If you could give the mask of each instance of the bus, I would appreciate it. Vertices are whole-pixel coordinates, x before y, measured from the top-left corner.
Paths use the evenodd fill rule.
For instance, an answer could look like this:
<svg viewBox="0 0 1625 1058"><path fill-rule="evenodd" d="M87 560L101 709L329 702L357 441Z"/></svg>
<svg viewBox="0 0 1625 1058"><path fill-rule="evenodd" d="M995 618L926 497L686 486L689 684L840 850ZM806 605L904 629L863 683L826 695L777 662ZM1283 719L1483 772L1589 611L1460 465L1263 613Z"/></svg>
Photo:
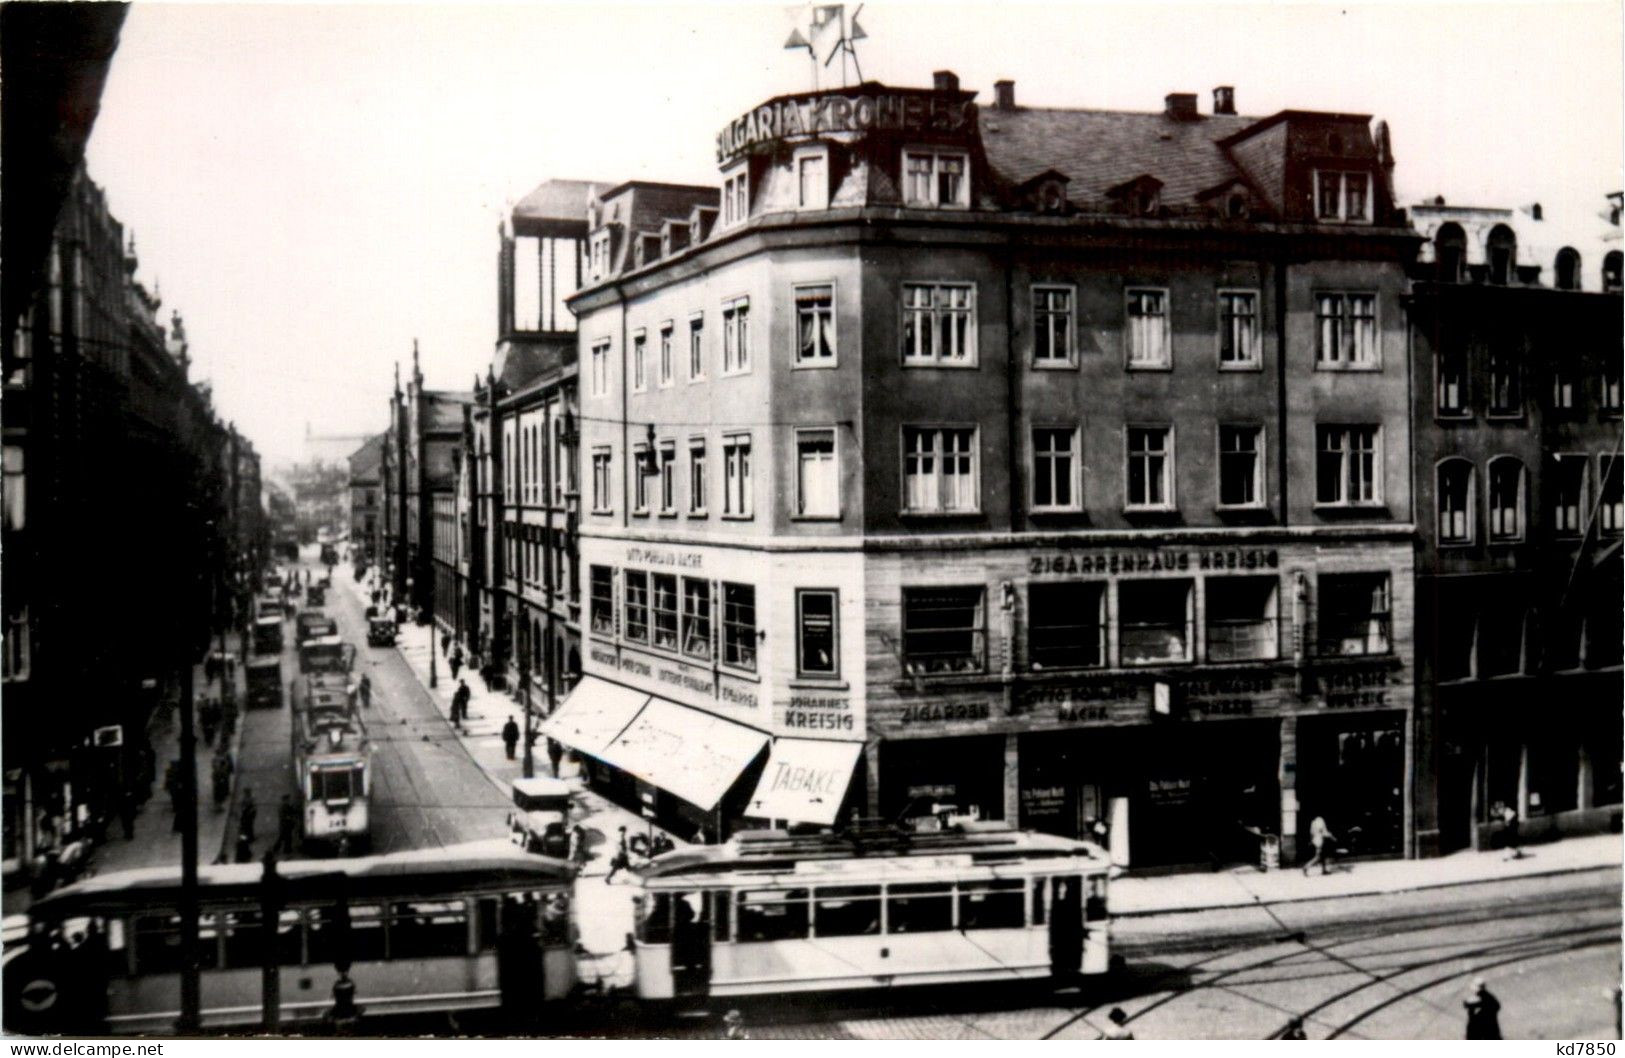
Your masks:
<svg viewBox="0 0 1625 1058"><path fill-rule="evenodd" d="M297 800L301 808L302 840L306 846L327 846L342 856L363 852L370 841L371 743L352 691L345 675L315 674L295 680L293 696L295 707L291 736Z"/></svg>
<svg viewBox="0 0 1625 1058"><path fill-rule="evenodd" d="M634 987L639 998L658 1001L972 982L1033 981L1061 985L1110 969L1106 894L1110 858L1098 845L991 824L967 823L935 833L916 833L888 828L801 837L774 830L745 831L724 845L687 848L657 857L634 875Z"/></svg>
<svg viewBox="0 0 1625 1058"><path fill-rule="evenodd" d="M357 1000L369 1016L503 1008L520 1017L568 994L575 984L572 869L566 862L522 852L499 840L340 861L291 861L277 864L274 938L267 935L262 864L201 866L198 871L201 1023L206 1030L251 1029L262 1023L262 970L269 963L279 969L280 1027L296 1031L331 1010L338 962L348 957ZM4 1028L26 1034L171 1033L180 1012L180 868L173 866L101 874L55 891L30 907L27 939L6 952Z"/></svg>

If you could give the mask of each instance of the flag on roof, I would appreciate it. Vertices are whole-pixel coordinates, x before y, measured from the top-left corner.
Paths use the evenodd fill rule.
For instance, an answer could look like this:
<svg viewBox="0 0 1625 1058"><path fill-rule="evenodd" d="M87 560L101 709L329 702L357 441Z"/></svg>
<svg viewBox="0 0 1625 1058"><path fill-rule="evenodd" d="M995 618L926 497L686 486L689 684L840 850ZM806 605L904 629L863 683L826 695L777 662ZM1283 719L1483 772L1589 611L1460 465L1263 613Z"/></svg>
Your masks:
<svg viewBox="0 0 1625 1058"><path fill-rule="evenodd" d="M850 26L848 34L848 39L853 41L866 39L866 34L860 25L857 20L856 13L850 21Z"/></svg>
<svg viewBox="0 0 1625 1058"><path fill-rule="evenodd" d="M798 29L792 29L789 37L784 44L784 49L789 50L804 48L811 50L812 46Z"/></svg>

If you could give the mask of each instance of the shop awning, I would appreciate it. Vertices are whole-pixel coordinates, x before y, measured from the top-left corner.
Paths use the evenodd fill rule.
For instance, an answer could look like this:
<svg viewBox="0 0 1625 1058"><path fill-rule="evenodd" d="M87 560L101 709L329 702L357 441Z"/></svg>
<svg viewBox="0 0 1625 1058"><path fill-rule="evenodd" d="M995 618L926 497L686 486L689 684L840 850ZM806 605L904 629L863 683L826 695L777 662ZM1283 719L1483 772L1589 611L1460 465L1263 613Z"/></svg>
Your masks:
<svg viewBox="0 0 1625 1058"><path fill-rule="evenodd" d="M834 823L862 747L862 743L780 738L774 741L766 767L744 813L751 817L828 825Z"/></svg>
<svg viewBox="0 0 1625 1058"><path fill-rule="evenodd" d="M652 697L634 721L597 756L622 769L707 811L713 809L725 793L768 742L767 734L660 697Z"/></svg>
<svg viewBox="0 0 1625 1058"><path fill-rule="evenodd" d="M649 694L591 676L584 676L560 707L540 725L540 730L546 735L571 748L595 756L601 756L604 748L625 730L649 700Z"/></svg>

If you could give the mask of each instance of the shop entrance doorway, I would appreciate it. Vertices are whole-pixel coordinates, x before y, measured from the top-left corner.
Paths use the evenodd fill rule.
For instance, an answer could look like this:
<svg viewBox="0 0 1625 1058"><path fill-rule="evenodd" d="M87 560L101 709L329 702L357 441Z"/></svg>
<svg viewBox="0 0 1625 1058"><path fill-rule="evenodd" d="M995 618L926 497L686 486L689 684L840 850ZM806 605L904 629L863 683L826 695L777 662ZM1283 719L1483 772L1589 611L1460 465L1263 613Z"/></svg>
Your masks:
<svg viewBox="0 0 1625 1058"><path fill-rule="evenodd" d="M1349 855L1397 855L1403 852L1404 764L1404 713L1391 712L1331 717L1299 717L1297 784L1299 804L1299 833L1305 835L1312 819L1320 815Z"/></svg>

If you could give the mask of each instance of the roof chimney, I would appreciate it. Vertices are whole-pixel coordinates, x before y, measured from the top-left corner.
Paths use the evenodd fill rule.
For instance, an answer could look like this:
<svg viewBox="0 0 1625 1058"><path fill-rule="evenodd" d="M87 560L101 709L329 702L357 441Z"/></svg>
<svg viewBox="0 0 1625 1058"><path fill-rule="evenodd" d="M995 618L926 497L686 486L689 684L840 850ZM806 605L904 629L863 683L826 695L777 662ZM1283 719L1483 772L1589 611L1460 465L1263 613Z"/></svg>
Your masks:
<svg viewBox="0 0 1625 1058"><path fill-rule="evenodd" d="M1218 115L1236 115L1233 86L1218 86L1213 89L1213 114Z"/></svg>
<svg viewBox="0 0 1625 1058"><path fill-rule="evenodd" d="M959 81L956 74L948 70L940 70L933 73L934 90L940 92L957 92L959 88Z"/></svg>
<svg viewBox="0 0 1625 1058"><path fill-rule="evenodd" d="M1170 93L1165 98L1165 115L1176 120L1191 120L1198 117L1196 98L1195 93Z"/></svg>
<svg viewBox="0 0 1625 1058"><path fill-rule="evenodd" d="M999 80L994 83L996 107L1003 110L1010 110L1015 108L1015 83L1011 80Z"/></svg>

